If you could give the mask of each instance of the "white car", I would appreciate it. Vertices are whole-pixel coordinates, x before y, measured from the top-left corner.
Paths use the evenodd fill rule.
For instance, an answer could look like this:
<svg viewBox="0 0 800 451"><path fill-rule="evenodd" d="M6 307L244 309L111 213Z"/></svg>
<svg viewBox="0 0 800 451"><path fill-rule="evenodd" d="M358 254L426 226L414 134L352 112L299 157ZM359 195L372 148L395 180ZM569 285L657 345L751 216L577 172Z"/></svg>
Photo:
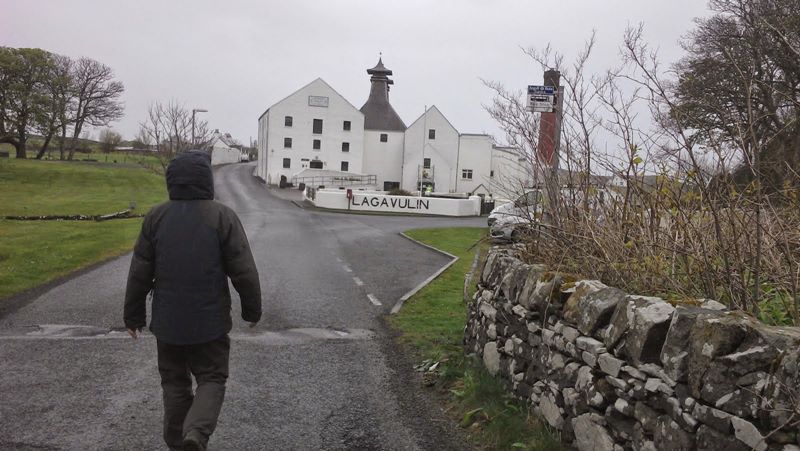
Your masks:
<svg viewBox="0 0 800 451"><path fill-rule="evenodd" d="M495 241L517 241L527 233L533 232L537 228L538 220L534 218L508 214L504 214L496 219L490 227L490 237Z"/></svg>

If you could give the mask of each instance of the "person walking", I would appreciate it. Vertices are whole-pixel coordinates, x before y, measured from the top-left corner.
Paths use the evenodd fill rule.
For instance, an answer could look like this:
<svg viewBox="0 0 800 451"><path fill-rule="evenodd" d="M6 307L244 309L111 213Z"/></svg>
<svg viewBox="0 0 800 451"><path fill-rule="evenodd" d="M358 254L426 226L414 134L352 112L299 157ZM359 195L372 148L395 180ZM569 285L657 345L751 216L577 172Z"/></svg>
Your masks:
<svg viewBox="0 0 800 451"><path fill-rule="evenodd" d="M166 182L170 200L155 207L145 216L134 250L128 277L124 306L124 324L134 340L146 324L146 297L152 291L150 331L156 336L159 369L163 398L163 438L171 450L204 451L216 425L223 401L228 373L230 341L228 335L232 327L229 277L241 300L241 317L253 327L261 318L261 293L258 273L243 226L233 210L214 200L213 175L208 154L197 150L180 154L170 162L166 172ZM192 391L192 374L196 381L196 390Z"/></svg>

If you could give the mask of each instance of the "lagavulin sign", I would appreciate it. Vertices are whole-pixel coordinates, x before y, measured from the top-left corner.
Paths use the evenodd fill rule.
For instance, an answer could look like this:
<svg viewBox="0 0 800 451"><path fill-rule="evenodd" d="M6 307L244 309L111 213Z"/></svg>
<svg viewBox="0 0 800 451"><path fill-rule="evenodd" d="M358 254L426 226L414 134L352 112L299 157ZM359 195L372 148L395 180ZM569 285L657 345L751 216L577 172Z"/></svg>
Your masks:
<svg viewBox="0 0 800 451"><path fill-rule="evenodd" d="M350 200L350 206L367 209L384 210L382 209L391 210L397 209L404 210L430 210L430 200L413 197L394 197L360 196L353 196Z"/></svg>

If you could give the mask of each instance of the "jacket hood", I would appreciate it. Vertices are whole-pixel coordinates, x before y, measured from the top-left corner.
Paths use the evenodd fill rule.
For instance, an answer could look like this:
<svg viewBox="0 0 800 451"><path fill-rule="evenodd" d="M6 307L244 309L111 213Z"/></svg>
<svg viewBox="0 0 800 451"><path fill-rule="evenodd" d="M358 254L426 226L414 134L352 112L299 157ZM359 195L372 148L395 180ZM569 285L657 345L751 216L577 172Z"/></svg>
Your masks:
<svg viewBox="0 0 800 451"><path fill-rule="evenodd" d="M179 154L171 161L166 172L166 182L170 200L199 200L203 199L214 200L214 188L213 175L210 156L206 153L201 151L190 151Z"/></svg>

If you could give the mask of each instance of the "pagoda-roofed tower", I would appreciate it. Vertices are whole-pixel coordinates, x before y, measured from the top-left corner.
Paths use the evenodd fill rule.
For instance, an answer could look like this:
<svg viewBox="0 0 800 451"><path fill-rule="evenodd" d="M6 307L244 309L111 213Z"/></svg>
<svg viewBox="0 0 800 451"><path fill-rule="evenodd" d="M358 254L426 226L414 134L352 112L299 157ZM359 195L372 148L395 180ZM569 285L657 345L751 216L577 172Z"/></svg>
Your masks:
<svg viewBox="0 0 800 451"><path fill-rule="evenodd" d="M402 132L406 130L406 126L389 102L388 94L390 85L394 83L389 77L393 73L383 65L381 57L377 65L366 72L371 76L371 88L369 96L365 104L361 107L360 111L364 114L365 120L364 129L369 130L398 131Z"/></svg>

